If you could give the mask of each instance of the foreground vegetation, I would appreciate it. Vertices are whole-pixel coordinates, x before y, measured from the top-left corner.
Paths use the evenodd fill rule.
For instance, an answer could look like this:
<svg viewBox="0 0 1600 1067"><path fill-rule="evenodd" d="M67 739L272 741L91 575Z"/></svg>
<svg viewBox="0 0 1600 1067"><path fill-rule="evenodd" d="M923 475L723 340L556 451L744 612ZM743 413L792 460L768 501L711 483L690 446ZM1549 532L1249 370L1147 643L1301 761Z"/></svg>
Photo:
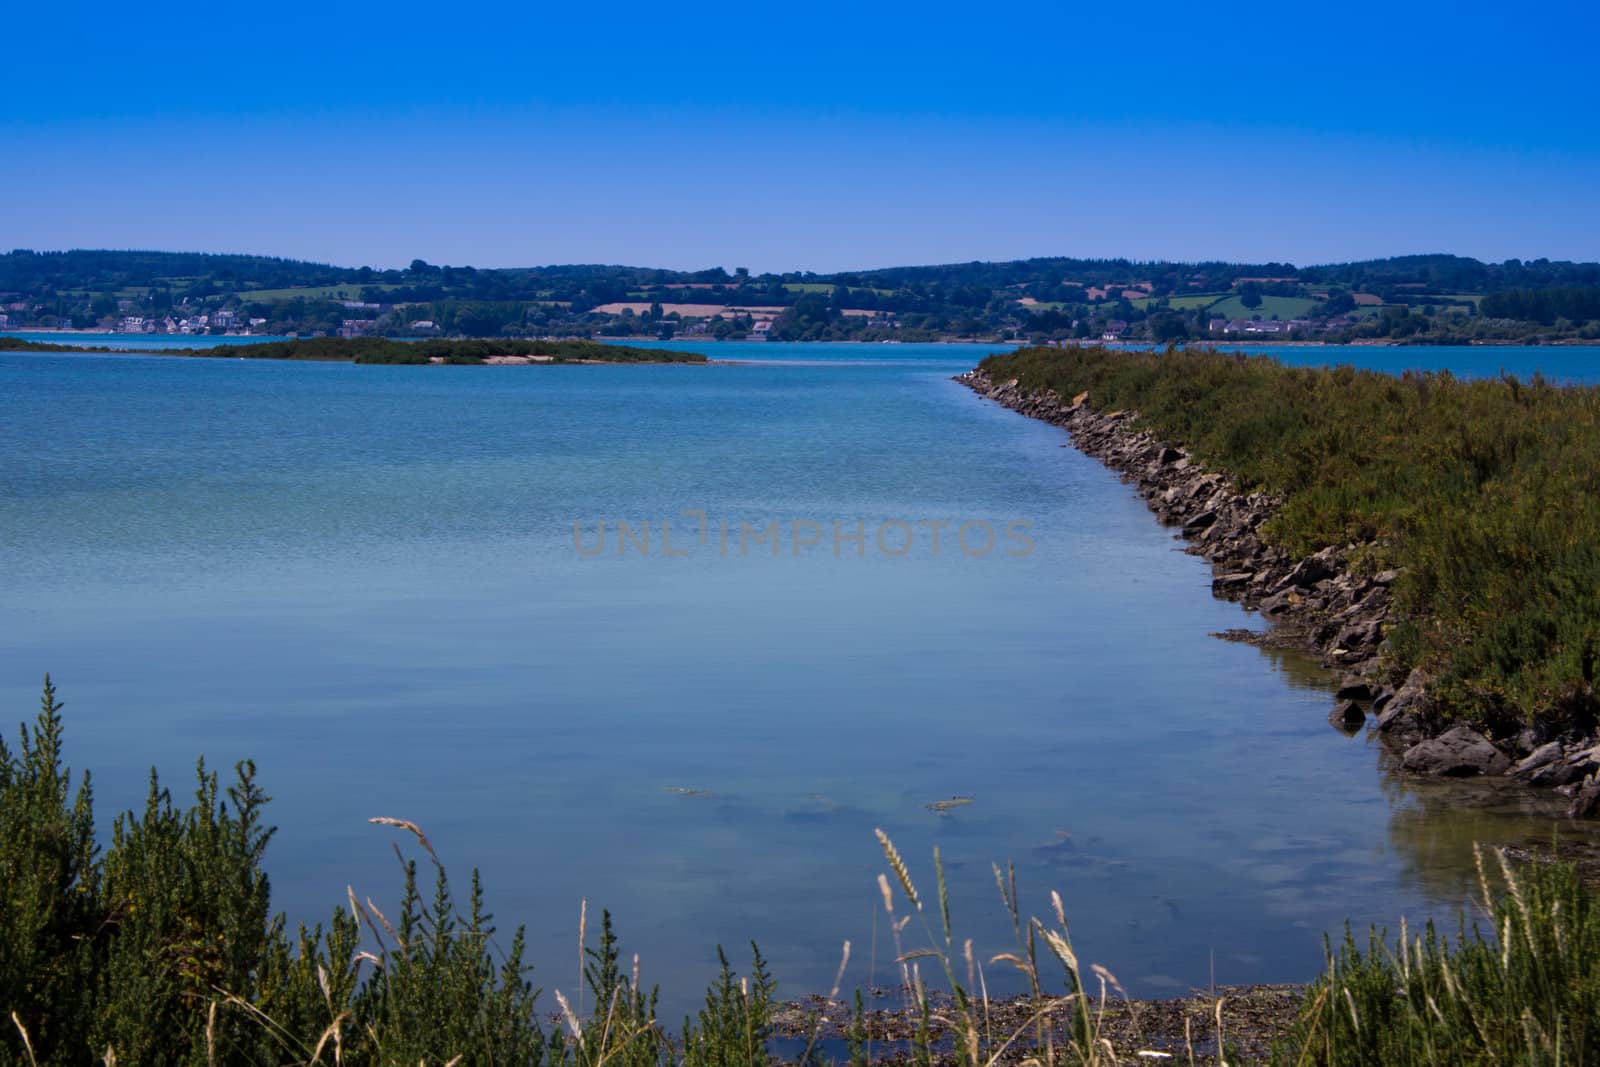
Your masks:
<svg viewBox="0 0 1600 1067"><path fill-rule="evenodd" d="M775 984L758 950L743 977L724 960L696 1016L669 1030L657 1016L657 991L642 984L637 958L626 967L608 914L591 946L579 928L585 963L582 982L543 1004L530 982L520 929L504 944L497 937L476 876L461 903L422 830L400 819L371 820L408 834L426 862L402 860L403 897L393 920L353 890L324 927L289 932L282 916L273 917L262 859L273 832L262 819L267 797L244 761L226 791L201 763L194 803L178 808L153 773L145 810L119 815L104 849L97 842L88 774L74 787L63 761L62 708L47 677L39 713L14 753L0 743L0 1011L0 1064L380 1065L505 1064L557 1067L727 1067L775 1063L780 1020ZM1452 947L1432 930L1389 946L1375 933L1365 954L1347 936L1269 1057L1282 1065L1583 1064L1600 1055L1600 908L1569 867L1512 870L1501 858L1502 891L1480 881L1494 942L1465 926ZM900 973L901 999L886 1028L855 994L853 1011L838 1002L851 951L847 942L834 989L791 1033L790 1062L820 1063L823 1014L839 1013L831 1054L859 1067L878 1060L977 1067L1031 1061L1046 1067L1144 1062L1137 1004L1121 1004L1133 1028L1110 1025L1121 990L1111 971L1078 961L1059 894L1044 921L1024 914L1013 870L992 872L1016 938L1010 951L980 957L955 931L938 851L931 893L921 894L908 864L880 830L888 871L878 881ZM1217 999L1208 1024L1163 1043L1194 1061L1243 1063ZM1006 1006L990 1000L984 967L1019 971L1026 994Z"/></svg>
<svg viewBox="0 0 1600 1067"><path fill-rule="evenodd" d="M141 349L141 353L203 357L423 365L438 361L448 364L477 365L496 357L530 358L553 363L597 362L616 363L705 363L706 357L696 353L577 340L503 339L446 339L422 341L400 341L376 337L342 338L326 337L248 344L231 344L200 348ZM0 335L0 350L43 352L112 352L120 350L105 346L60 345Z"/></svg>
<svg viewBox="0 0 1600 1067"><path fill-rule="evenodd" d="M1140 352L1041 348L990 357L981 366L992 379L1072 397L1086 390L1096 410L1132 409L1156 436L1188 448L1209 468L1228 472L1245 488L1280 493L1285 503L1264 531L1275 543L1300 556L1330 545L1361 544L1358 559L1370 570L1399 569L1389 651L1400 668L1423 667L1438 679L1431 688L1439 716L1467 720L1503 736L1532 720L1587 736L1596 726L1595 664L1600 638L1600 388L1559 387L1539 378L1461 381L1444 372L1393 376L1366 371L1285 367L1271 358L1205 351Z"/></svg>

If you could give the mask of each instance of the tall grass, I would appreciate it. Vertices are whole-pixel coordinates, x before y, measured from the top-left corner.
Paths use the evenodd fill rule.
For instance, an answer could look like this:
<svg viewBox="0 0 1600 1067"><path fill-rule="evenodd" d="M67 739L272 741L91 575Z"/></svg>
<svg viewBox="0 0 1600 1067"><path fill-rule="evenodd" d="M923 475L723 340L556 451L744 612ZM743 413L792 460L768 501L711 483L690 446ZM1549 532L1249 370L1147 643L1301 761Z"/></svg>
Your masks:
<svg viewBox="0 0 1600 1067"><path fill-rule="evenodd" d="M1492 937L1463 924L1453 947L1429 924L1421 934L1411 935L1403 922L1394 943L1373 932L1364 953L1347 930L1339 949L1329 948L1327 973L1309 988L1299 1021L1274 1054L1274 1063L1333 1067L1478 1064L1579 1065L1600 1062L1600 908L1570 866L1544 865L1518 872L1496 853L1501 889L1494 891L1479 852L1479 874L1483 913Z"/></svg>
<svg viewBox="0 0 1600 1067"><path fill-rule="evenodd" d="M1369 568L1399 567L1389 646L1399 666L1431 669L1440 713L1505 732L1539 718L1562 730L1593 732L1599 710L1593 685L1600 630L1600 406L1600 388L1558 386L1540 378L1461 381L1446 372L1394 375L1344 368L1289 368L1268 357L1203 351L1141 352L1035 348L989 357L981 367L993 379L1071 397L1085 391L1096 410L1132 409L1156 436L1189 448L1207 466L1230 473L1244 489L1262 488L1283 497L1283 506L1263 532L1278 545L1300 556L1330 545L1359 544Z"/></svg>
<svg viewBox="0 0 1600 1067"><path fill-rule="evenodd" d="M638 957L625 957L608 912L590 943L586 906L579 924L580 974L546 1001L532 984L521 929L501 943L475 873L461 901L421 828L402 819L373 819L396 832L403 893L392 915L352 889L326 925L289 932L282 917L271 917L262 857L273 832L262 820L267 799L244 762L227 790L201 765L193 803L179 808L154 776L143 813L120 816L103 851L97 847L87 774L76 786L63 761L62 707L47 678L39 714L15 753L0 742L0 1064L351 1065L505 1064L532 1067L752 1067L776 1062L777 985L756 946L744 975L724 955L698 1012L674 1031L664 1027ZM1388 944L1377 934L1363 953L1347 935L1273 1059L1283 1064L1580 1064L1600 1059L1600 909L1569 867L1550 866L1519 873L1500 860L1500 892L1481 879L1491 938L1465 928L1451 947L1432 930ZM889 871L878 880L902 990L895 1034L872 1028L859 991L852 1012L838 1000L851 955L847 942L834 988L804 1024L790 1060L820 1065L824 1016L833 1018L852 1067L891 1060L923 1065L1093 1067L1181 1056L1178 1062L1240 1062L1223 1031L1223 1002L1208 1002L1212 1020L1166 1051L1147 1049L1136 1016L1111 971L1080 962L1058 893L1043 918L1025 913L1013 869L993 868L997 893L1012 927L1013 945L991 955L958 935L939 851L926 894L890 838L878 833ZM1022 974L1026 994L1005 1004L990 999L989 975L996 966Z"/></svg>

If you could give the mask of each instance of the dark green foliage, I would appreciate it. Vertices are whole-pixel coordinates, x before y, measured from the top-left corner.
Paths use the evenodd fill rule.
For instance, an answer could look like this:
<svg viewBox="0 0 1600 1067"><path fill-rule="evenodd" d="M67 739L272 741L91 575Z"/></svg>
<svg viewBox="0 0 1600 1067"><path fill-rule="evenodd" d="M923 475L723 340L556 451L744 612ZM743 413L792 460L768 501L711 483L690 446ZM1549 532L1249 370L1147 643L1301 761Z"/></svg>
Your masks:
<svg viewBox="0 0 1600 1067"><path fill-rule="evenodd" d="M350 1010L362 1023L350 1036L378 1063L442 1062L460 1053L484 1062L535 1064L542 1062L546 1042L534 1019L534 992L524 973L522 931L517 931L509 950L497 967L492 942L493 930L475 871L467 911L458 916L444 869L435 862L432 901L424 901L419 889L415 862L404 863L404 898L392 930L369 903L363 910L381 961L357 992Z"/></svg>
<svg viewBox="0 0 1600 1067"><path fill-rule="evenodd" d="M1582 287L1564 287L1538 290L1518 289L1488 294L1480 303L1481 313L1486 317L1536 321L1549 326L1561 318L1577 321L1600 319L1600 286Z"/></svg>
<svg viewBox="0 0 1600 1067"><path fill-rule="evenodd" d="M628 971L608 913L596 945L584 947L588 1015L563 1008L559 1027L546 1031L538 1018L520 929L502 952L475 875L463 910L426 838L411 824L381 819L414 834L433 866L432 895L424 896L416 863L401 858L405 890L393 922L368 900L334 910L330 926L286 935L282 918L270 919L261 859L272 833L261 820L266 798L246 761L225 793L202 764L194 804L179 810L153 777L144 813L119 817L105 856L96 854L87 780L74 795L62 758L61 707L47 678L40 712L15 753L0 743L0 1016L0 1066L124 1063L228 1067L280 1064L400 1065L491 1064L512 1067L769 1067L777 987L754 944L749 976L736 976L725 955L698 1014L675 1043L657 1024L657 993L640 985L637 957ZM1309 991L1295 1028L1275 1054L1283 1063L1336 1065L1583 1064L1600 1057L1600 907L1570 867L1553 865L1515 873L1502 858L1499 897L1483 882L1484 915L1492 916L1491 940L1464 929L1451 948L1432 931L1389 948L1377 934L1363 953L1348 936ZM1018 939L1017 953L999 956L1030 975L1036 1030L994 1031L957 978L943 873L936 856L943 937L924 927L933 945L902 959L939 958L953 996L954 1014L938 1011L913 964L912 1040L890 1051L915 1064L1033 1061L1047 1064L1118 1062L1087 997L1076 997L1064 1029L1047 1029L1035 945L1040 938L1066 971L1068 993L1084 991L1058 897L1055 928L1019 914L1014 877L994 872ZM872 1061L860 992L845 1036L851 1067ZM886 836L879 838L909 899L916 899L909 873ZM815 1067L815 1029L798 1063Z"/></svg>
<svg viewBox="0 0 1600 1067"><path fill-rule="evenodd" d="M619 945L608 914L583 976L594 1008L588 1021L570 1021L574 1035L545 1031L537 1017L521 929L499 946L476 874L463 909L428 842L409 824L432 863L431 893L424 895L416 863L401 858L404 892L393 921L368 900L334 910L329 927L286 933L282 917L269 917L269 886L260 862L273 831L261 820L267 799L248 760L237 765L235 783L224 791L201 763L193 805L179 809L153 774L143 814L120 815L103 856L96 850L87 775L75 794L62 760L61 707L47 678L40 713L15 754L0 741L0 1018L0 1064L101 1064L109 1047L123 1064L233 1065L334 1063L363 1067L460 1062L531 1067L665 1067L677 1063L709 1067L767 1063L774 984L757 951L749 983L737 984L726 963L697 1026L686 1027L681 1059L656 1024L656 993L623 972Z"/></svg>
<svg viewBox="0 0 1600 1067"><path fill-rule="evenodd" d="M1067 398L1086 390L1098 410L1133 409L1156 436L1191 448L1203 463L1233 475L1242 486L1279 493L1286 501L1265 532L1276 543L1299 556L1329 545L1362 544L1368 568L1399 567L1391 648L1399 667L1423 666L1438 674L1439 712L1504 732L1531 718L1543 718L1561 729L1590 730L1596 720L1593 667L1600 629L1600 388L1560 388L1543 380L1460 381L1446 373L1393 376L1341 367L1330 370L1286 367L1271 359L1210 351L1129 352L1091 349L1028 349L987 359L982 367L995 380L1018 378L1026 389L1050 389Z"/></svg>
<svg viewBox="0 0 1600 1067"><path fill-rule="evenodd" d="M1392 946L1375 930L1364 953L1347 931L1339 951L1328 950L1328 972L1307 991L1300 1018L1275 1057L1275 1062L1350 1067L1406 1067L1412 1065L1509 1064L1527 1065L1588 1064L1600 1060L1600 907L1570 866L1540 864L1520 872L1503 869L1507 887L1492 904L1492 937L1462 927L1453 949L1430 927L1408 943L1405 931Z"/></svg>
<svg viewBox="0 0 1600 1067"><path fill-rule="evenodd" d="M767 1045L772 1036L773 997L776 986L758 949L752 942L752 972L744 982L737 981L724 952L719 947L720 975L707 991L705 1006L699 1013L698 1024L685 1020L683 1034L682 1067L728 1067L765 1062Z"/></svg>
<svg viewBox="0 0 1600 1067"><path fill-rule="evenodd" d="M54 687L46 676L40 713L32 730L22 729L19 753L14 755L0 739L0 914L0 1012L14 1009L33 1035L36 1047L50 1049L83 1033L95 1019L92 1004L84 1003L83 991L98 979L95 936L98 932L100 879L96 858L88 774L73 797L69 772L62 764L62 724ZM0 1054L19 1055L18 1034L8 1031L0 1039Z"/></svg>
<svg viewBox="0 0 1600 1067"><path fill-rule="evenodd" d="M864 1000L861 992L858 988L855 992L851 1021L846 1034L849 1060L849 1067L868 1067L870 1060L870 1041L866 1026Z"/></svg>
<svg viewBox="0 0 1600 1067"><path fill-rule="evenodd" d="M194 805L179 811L153 775L143 818L128 813L118 818L100 872L99 922L107 934L97 968L103 981L89 1048L114 1047L125 1062L181 1062L205 1046L206 1007L220 992L250 991L267 943L269 889L259 864L272 831L261 825L261 809L268 799L254 783L254 766L247 761L236 767L236 782L221 800L217 777L200 765ZM223 1047L252 1047L258 1029L233 1012L222 1014L212 1039Z"/></svg>

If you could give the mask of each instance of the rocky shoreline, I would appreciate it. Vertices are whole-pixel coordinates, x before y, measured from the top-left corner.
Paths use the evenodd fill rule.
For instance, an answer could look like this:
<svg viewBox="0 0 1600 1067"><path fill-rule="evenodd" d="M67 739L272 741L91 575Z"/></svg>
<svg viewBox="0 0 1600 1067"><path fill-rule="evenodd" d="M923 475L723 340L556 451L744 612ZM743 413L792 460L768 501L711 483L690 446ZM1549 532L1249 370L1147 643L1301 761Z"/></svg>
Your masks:
<svg viewBox="0 0 1600 1067"><path fill-rule="evenodd" d="M1431 709L1425 672L1397 670L1384 654L1395 571L1362 573L1350 563L1357 546L1331 546L1300 560L1265 542L1260 530L1282 501L1264 492L1241 493L1224 474L1203 469L1186 451L1139 429L1133 411L1094 411L1086 393L1069 399L1050 392L1024 392L1015 379L997 383L976 369L954 379L1007 409L1066 428L1074 445L1132 482L1163 523L1180 527L1190 553L1204 557L1213 565L1213 594L1259 612L1274 625L1264 634L1241 630L1220 636L1266 645L1306 650L1340 675L1330 724L1351 735L1370 724L1382 741L1395 750L1404 771L1425 776L1506 777L1534 788L1552 789L1570 799L1569 817L1600 816L1600 737L1555 736L1537 725L1507 737L1489 737L1468 726L1445 723Z"/></svg>

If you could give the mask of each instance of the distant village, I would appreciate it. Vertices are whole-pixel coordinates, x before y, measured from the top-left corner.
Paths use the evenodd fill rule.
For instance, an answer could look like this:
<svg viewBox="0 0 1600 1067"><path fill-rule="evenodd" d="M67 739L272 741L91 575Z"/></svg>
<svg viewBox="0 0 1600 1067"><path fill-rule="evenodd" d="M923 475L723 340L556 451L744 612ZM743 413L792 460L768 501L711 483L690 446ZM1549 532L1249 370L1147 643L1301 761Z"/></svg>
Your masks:
<svg viewBox="0 0 1600 1067"><path fill-rule="evenodd" d="M409 268L380 271L184 253L39 252L0 254L0 329L97 331L170 336L509 337L649 339L920 341L1286 341L1533 342L1600 337L1600 317L1585 294L1597 291L1558 283L1591 281L1600 265L1537 262L1488 265L1456 257L1419 257L1301 270L1283 263L1239 271L1224 264L1138 264L1125 261L1044 260L902 268L824 276L806 273L752 276L746 269L679 272L641 268L572 266L497 270L439 267L416 260ZM1507 283L1536 283L1543 288L1509 288Z"/></svg>

